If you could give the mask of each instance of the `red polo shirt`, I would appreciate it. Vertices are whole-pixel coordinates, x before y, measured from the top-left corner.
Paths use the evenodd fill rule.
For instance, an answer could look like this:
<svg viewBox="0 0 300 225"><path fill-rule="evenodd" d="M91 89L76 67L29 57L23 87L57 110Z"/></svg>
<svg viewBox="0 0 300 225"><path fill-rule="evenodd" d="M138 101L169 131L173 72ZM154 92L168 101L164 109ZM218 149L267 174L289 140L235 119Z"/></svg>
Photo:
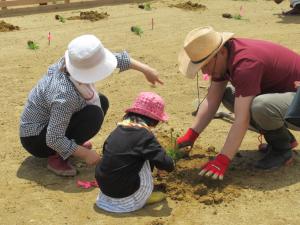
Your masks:
<svg viewBox="0 0 300 225"><path fill-rule="evenodd" d="M227 67L228 71L223 80L229 80L236 89L236 96L254 96L268 93L272 93L295 92L294 81L300 81L300 55L287 48L271 42L266 41L238 38L229 39L229 52L228 65Z"/></svg>

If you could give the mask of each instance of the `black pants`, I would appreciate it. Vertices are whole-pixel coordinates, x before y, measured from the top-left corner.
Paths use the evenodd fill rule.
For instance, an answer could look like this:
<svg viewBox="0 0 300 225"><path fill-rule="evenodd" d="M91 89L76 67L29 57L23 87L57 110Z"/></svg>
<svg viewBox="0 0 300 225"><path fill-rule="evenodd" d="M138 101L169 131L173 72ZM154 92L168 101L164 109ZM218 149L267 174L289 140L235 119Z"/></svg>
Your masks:
<svg viewBox="0 0 300 225"><path fill-rule="evenodd" d="M70 123L68 127L65 135L67 138L75 140L76 143L80 145L93 137L98 133L100 129L107 111L109 107L109 102L106 96L99 94L102 108L94 105L88 105L81 110L73 114L71 118ZM55 151L47 146L46 141L47 125L39 135L35 136L25 137L20 138L22 146L30 153L35 157L46 158L57 153Z"/></svg>

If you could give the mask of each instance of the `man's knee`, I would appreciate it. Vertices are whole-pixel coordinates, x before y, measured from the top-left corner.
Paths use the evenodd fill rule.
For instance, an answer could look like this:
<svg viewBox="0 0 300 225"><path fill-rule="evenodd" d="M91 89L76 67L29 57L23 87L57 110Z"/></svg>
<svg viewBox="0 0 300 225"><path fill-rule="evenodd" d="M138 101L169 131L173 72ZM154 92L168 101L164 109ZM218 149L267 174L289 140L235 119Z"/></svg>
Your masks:
<svg viewBox="0 0 300 225"><path fill-rule="evenodd" d="M280 113L276 107L277 106L273 104L272 99L269 98L263 95L254 98L254 99L251 106L251 116L255 123L261 128L265 130L269 130L276 129L282 126L283 126L283 120L281 117Z"/></svg>
<svg viewBox="0 0 300 225"><path fill-rule="evenodd" d="M251 114L254 120L256 120L259 118L264 117L268 117L272 116L272 104L271 104L263 95L255 97L252 103L251 108Z"/></svg>

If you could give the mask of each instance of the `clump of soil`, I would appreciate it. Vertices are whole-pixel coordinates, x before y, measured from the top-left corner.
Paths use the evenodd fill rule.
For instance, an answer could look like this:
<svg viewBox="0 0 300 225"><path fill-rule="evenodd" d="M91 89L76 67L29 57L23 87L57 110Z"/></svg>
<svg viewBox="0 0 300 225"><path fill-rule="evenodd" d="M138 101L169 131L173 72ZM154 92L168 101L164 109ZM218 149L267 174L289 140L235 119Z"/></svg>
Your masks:
<svg viewBox="0 0 300 225"><path fill-rule="evenodd" d="M89 20L93 22L96 21L107 18L110 15L106 12L102 12L100 13L96 11L87 11L85 12L80 12L80 15L78 16L69 17L66 19L71 20L78 20L76 19L83 20Z"/></svg>
<svg viewBox="0 0 300 225"><path fill-rule="evenodd" d="M219 204L223 202L227 203L235 199L240 196L241 188L229 184L226 180L222 181L215 181L208 179L202 177L198 174L202 165L208 161L212 157L216 155L216 153L210 149L204 149L200 146L194 145L193 149L189 156L177 162L175 171L168 173L158 171L154 179L155 186L155 190L165 192L170 199L178 201L197 201L206 205ZM170 143L170 139L167 134L167 130L166 132L157 134L158 139L161 145L166 148Z"/></svg>
<svg viewBox="0 0 300 225"><path fill-rule="evenodd" d="M208 8L204 5L199 3L194 3L190 1L188 1L184 3L174 4L176 5L172 5L169 7L174 7L181 8L187 10L205 10Z"/></svg>
<svg viewBox="0 0 300 225"><path fill-rule="evenodd" d="M11 24L4 22L6 21L1 20L0 23L0 32L6 32L16 30L20 30L19 26L15 26Z"/></svg>
<svg viewBox="0 0 300 225"><path fill-rule="evenodd" d="M223 13L222 16L224 18L229 18L229 19L233 17L230 13Z"/></svg>

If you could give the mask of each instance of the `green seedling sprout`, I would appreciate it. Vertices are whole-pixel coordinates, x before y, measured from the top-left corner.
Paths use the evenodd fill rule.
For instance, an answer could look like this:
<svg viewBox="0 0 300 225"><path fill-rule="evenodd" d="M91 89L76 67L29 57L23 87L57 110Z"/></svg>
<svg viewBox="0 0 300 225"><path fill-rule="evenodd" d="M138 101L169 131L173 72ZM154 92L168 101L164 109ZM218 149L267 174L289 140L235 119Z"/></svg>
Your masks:
<svg viewBox="0 0 300 225"><path fill-rule="evenodd" d="M239 14L233 15L232 19L233 18L237 20L246 20L243 18L244 14L244 10L243 6L240 6L240 10Z"/></svg>
<svg viewBox="0 0 300 225"><path fill-rule="evenodd" d="M55 15L55 19L58 20L59 20L59 22L65 23L66 19L65 21L65 18L59 15Z"/></svg>
<svg viewBox="0 0 300 225"><path fill-rule="evenodd" d="M37 43L33 41L29 40L28 42L27 40L27 45L29 49L34 50L38 49L39 47Z"/></svg>
<svg viewBox="0 0 300 225"><path fill-rule="evenodd" d="M141 37L141 36L143 33L142 27L141 29L139 26L132 26L131 29L132 32Z"/></svg>
<svg viewBox="0 0 300 225"><path fill-rule="evenodd" d="M65 18L61 16L60 15L59 20L60 22L65 23Z"/></svg>
<svg viewBox="0 0 300 225"><path fill-rule="evenodd" d="M181 159L185 156L184 152L180 151L180 150L177 146L176 142L176 138L173 137L173 134L174 130L172 127L170 130L170 145L167 149L166 152L168 156L169 156L176 162Z"/></svg>
<svg viewBox="0 0 300 225"><path fill-rule="evenodd" d="M232 19L233 18L237 20L242 20L242 16L240 14L235 14L237 15L233 15Z"/></svg>
<svg viewBox="0 0 300 225"><path fill-rule="evenodd" d="M144 9L148 11L150 11L152 9L150 3L145 3L144 5Z"/></svg>

